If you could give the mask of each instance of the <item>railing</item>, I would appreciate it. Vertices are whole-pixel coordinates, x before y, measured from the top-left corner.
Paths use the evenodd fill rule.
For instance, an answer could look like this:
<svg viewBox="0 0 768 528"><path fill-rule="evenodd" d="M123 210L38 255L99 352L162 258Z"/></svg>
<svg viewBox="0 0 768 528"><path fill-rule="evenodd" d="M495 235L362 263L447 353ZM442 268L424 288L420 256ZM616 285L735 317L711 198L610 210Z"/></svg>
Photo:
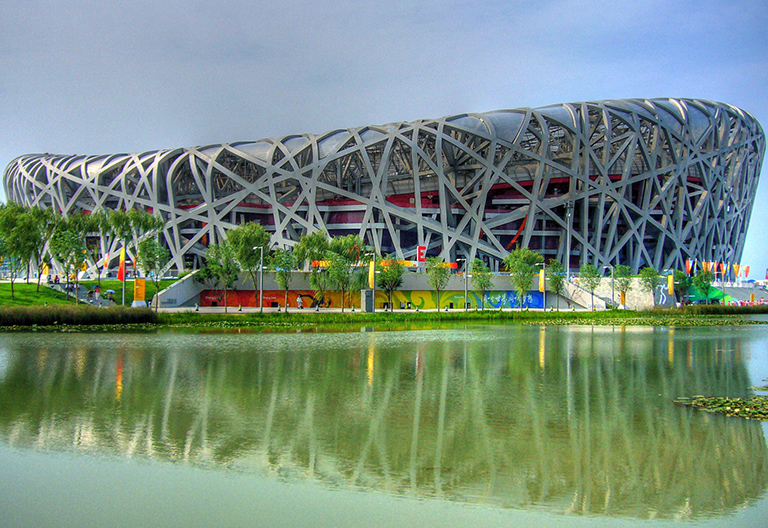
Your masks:
<svg viewBox="0 0 768 528"><path fill-rule="evenodd" d="M593 296L587 291L573 282L565 281L564 284L564 289L567 299L588 308L592 307L592 300ZM594 299L594 310L605 310L607 307L605 300L595 294Z"/></svg>

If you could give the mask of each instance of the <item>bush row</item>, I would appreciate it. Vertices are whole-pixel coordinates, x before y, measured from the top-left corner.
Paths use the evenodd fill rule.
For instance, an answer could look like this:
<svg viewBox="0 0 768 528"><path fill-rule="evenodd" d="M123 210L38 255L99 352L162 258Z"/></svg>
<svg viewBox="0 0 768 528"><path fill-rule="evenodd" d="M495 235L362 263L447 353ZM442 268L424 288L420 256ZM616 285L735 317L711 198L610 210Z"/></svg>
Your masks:
<svg viewBox="0 0 768 528"><path fill-rule="evenodd" d="M13 326L23 326L88 325L117 325L140 324L157 324L157 315L149 309L128 308L119 306L104 308L97 308L87 305L50 305L48 306L35 306L5 307L0 309L0 326L8 327Z"/></svg>

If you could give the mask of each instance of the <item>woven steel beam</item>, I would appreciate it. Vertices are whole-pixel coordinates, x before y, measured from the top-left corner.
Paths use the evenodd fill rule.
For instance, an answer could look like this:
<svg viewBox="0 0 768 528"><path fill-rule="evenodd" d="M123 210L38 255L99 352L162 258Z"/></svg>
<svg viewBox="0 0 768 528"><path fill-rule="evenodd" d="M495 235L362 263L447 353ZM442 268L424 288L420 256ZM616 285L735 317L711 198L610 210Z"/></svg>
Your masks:
<svg viewBox="0 0 768 528"><path fill-rule="evenodd" d="M273 246L291 247L305 234L322 228L332 235L358 234L378 251L412 259L419 244L444 259L482 258L495 270L511 248L522 245L564 262L571 270L587 262L600 266L626 264L636 271L643 266L683 269L686 258L737 263L741 255L765 149L763 129L748 113L727 104L691 99L635 99L579 103L455 116L256 141L107 156L27 155L15 159L5 170L4 183L8 199L28 205L54 208L65 214L102 209L140 208L161 215L167 222L162 233L177 271L197 267L209 244L222 240L229 229L248 221L261 222L272 235ZM108 240L102 250L115 254L120 241Z"/></svg>

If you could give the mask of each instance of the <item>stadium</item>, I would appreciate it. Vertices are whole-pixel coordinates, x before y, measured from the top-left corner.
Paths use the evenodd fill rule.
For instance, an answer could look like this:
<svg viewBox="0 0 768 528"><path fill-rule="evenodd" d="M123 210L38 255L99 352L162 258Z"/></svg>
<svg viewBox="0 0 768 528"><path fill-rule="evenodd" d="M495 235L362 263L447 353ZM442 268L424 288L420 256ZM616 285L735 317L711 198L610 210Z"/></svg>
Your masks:
<svg viewBox="0 0 768 528"><path fill-rule="evenodd" d="M333 236L358 234L380 254L392 253L401 259L415 259L418 245L446 260L482 258L494 271L512 248L522 245L576 269L585 262L600 266L628 264L634 272L647 265L660 269L685 269L686 258L727 263L740 260L766 145L760 124L746 112L727 104L702 100L665 98L597 101L461 115L269 139L129 154L87 155L30 154L18 157L6 169L3 179L8 199L25 205L54 208L67 215L83 211L137 208L161 215L166 222L162 235L173 257L169 267L177 271L198 268L209 244L223 240L228 229L246 222L260 222L271 234L272 247L291 247L304 234L321 229ZM113 240L103 252L115 254L119 241Z"/></svg>

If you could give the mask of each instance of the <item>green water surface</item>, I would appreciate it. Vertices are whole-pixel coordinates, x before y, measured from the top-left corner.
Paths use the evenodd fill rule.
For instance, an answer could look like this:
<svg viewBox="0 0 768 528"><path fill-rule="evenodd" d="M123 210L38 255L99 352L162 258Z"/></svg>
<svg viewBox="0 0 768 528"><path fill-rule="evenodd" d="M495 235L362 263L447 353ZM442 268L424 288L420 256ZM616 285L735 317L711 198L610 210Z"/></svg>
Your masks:
<svg viewBox="0 0 768 528"><path fill-rule="evenodd" d="M0 334L0 526L458 526L462 525L597 526L763 526L768 518L768 453L761 423L694 411L674 404L676 397L699 395L748 396L768 375L768 327L753 326L676 329L647 327L549 327L468 325L410 331L309 333L158 333Z"/></svg>

